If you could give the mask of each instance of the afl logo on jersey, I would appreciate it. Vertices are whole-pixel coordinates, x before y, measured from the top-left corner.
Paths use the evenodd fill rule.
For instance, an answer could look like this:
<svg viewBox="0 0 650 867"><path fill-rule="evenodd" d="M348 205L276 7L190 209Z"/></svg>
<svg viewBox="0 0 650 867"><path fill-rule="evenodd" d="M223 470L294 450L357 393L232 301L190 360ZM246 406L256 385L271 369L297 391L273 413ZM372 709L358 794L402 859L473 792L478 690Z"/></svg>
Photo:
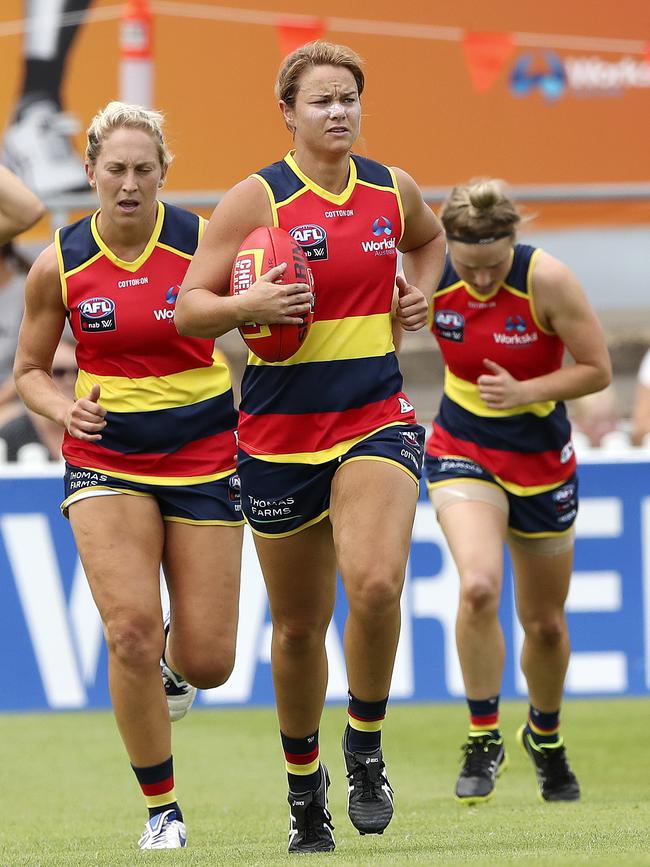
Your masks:
<svg viewBox="0 0 650 867"><path fill-rule="evenodd" d="M437 336L444 339L460 342L464 341L464 327L465 321L463 316L458 312L451 310L441 310L435 312L434 320Z"/></svg>
<svg viewBox="0 0 650 867"><path fill-rule="evenodd" d="M113 300L101 297L95 297L82 301L79 305L80 322L81 330L85 332L100 332L116 330L115 304Z"/></svg>
<svg viewBox="0 0 650 867"><path fill-rule="evenodd" d="M304 224L293 228L288 232L301 247L308 262L328 259L327 232L320 226L315 224Z"/></svg>

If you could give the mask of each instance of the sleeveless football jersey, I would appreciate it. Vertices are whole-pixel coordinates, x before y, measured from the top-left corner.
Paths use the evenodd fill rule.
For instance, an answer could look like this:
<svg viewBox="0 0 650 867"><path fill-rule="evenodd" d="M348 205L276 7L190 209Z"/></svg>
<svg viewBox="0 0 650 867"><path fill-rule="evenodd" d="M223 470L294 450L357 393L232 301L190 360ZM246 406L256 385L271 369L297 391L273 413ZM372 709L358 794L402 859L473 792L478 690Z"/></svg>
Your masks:
<svg viewBox="0 0 650 867"><path fill-rule="evenodd" d="M483 358L489 358L507 370L515 379L523 380L549 373L561 367L564 349L563 341L542 327L536 315L532 293L532 273L539 250L524 244L516 244L509 274L504 281L488 295L478 293L460 279L448 256L443 274L431 306L430 327L439 344L445 363L444 395L427 446L427 453L434 456L462 456L475 461L497 477L506 489L515 494L535 494L556 486L573 475L575 466L569 422L563 402L546 401L506 410L489 409L479 395L477 380L481 374L490 372L483 364Z"/></svg>
<svg viewBox="0 0 650 867"><path fill-rule="evenodd" d="M108 411L101 441L89 443L64 434L63 453L68 464L109 473L120 478L157 484L188 484L214 480L233 472L235 464L235 414L229 370L214 352L214 340L179 336L174 325L174 306L180 285L204 228L204 220L184 210L158 202L157 221L144 252L134 262L121 261L103 242L97 230L97 213L56 231L55 239L64 301L78 345L76 351L79 370L75 397L87 396L93 384L101 385L99 403Z"/></svg>
<svg viewBox="0 0 650 867"><path fill-rule="evenodd" d="M349 181L344 191L337 195L324 190L303 174L291 154L253 175L267 189L275 225L287 230L303 249L313 273L315 298L314 320L309 333L299 351L287 361L268 363L250 353L242 384L238 441L245 452L264 460L316 464L337 458L356 442L387 425L415 423L414 409L402 391L402 380L392 340L391 310L395 280L397 247L403 232L403 211L393 170L376 162L354 155L350 158Z"/></svg>

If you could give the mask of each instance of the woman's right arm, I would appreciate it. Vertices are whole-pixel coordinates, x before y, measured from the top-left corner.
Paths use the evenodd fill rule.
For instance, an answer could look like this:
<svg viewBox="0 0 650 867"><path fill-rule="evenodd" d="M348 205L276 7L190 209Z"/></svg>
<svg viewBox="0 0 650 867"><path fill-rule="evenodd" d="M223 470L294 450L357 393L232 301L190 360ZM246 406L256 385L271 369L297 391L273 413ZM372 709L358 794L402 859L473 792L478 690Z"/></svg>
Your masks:
<svg viewBox="0 0 650 867"><path fill-rule="evenodd" d="M72 436L88 441L101 440L100 432L105 426L105 411L97 402L99 395L99 386L95 385L89 396L73 401L62 393L52 379L52 361L65 324L66 312L62 299L58 265L54 245L50 245L37 259L28 274L25 286L25 310L21 326L14 367L14 375L18 392L26 407L66 428Z"/></svg>
<svg viewBox="0 0 650 867"><path fill-rule="evenodd" d="M278 265L264 274L245 292L235 296L229 294L231 269L242 241L256 227L273 225L270 203L265 190L257 179L248 178L231 189L217 206L187 271L176 303L175 324L180 334L200 337L215 338L249 322L264 324L300 324L311 305L311 288L305 284L291 283L287 285L275 282L281 278L287 265Z"/></svg>

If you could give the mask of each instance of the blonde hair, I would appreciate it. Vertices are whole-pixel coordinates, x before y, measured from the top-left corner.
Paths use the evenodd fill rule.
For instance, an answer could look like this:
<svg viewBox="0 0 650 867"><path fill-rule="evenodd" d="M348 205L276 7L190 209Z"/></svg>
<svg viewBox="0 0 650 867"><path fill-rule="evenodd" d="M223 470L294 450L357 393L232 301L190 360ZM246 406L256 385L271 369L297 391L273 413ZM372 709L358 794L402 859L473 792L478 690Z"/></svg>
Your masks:
<svg viewBox="0 0 650 867"><path fill-rule="evenodd" d="M114 130L122 128L128 128L141 130L151 135L157 147L160 164L165 173L174 158L166 145L162 129L164 117L160 112L149 110L137 105L133 105L117 101L111 101L93 117L87 132L86 160L94 166L101 151L103 141Z"/></svg>
<svg viewBox="0 0 650 867"><path fill-rule="evenodd" d="M495 179L478 179L454 187L442 207L440 216L449 240L459 240L469 243L485 244L509 235L515 235L517 225L522 218L515 203L508 194L502 181Z"/></svg>
<svg viewBox="0 0 650 867"><path fill-rule="evenodd" d="M362 69L362 59L351 49L346 46L319 40L309 43L299 48L286 57L282 63L276 80L275 91L276 97L291 107L294 107L300 79L305 70L311 67L322 66L339 66L348 69L356 81L359 96L363 93L365 78Z"/></svg>

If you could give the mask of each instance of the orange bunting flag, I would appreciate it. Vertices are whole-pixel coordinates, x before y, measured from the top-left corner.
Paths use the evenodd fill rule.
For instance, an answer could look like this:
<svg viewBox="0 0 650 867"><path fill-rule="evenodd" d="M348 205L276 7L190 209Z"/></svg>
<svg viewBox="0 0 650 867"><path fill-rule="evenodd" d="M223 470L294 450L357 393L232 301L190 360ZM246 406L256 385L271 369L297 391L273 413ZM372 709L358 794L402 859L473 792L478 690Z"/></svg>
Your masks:
<svg viewBox="0 0 650 867"><path fill-rule="evenodd" d="M514 49L514 42L510 33L481 32L465 32L463 40L463 47L465 59L473 85L479 93L486 93L496 80L503 67L511 55Z"/></svg>
<svg viewBox="0 0 650 867"><path fill-rule="evenodd" d="M325 32L325 25L323 19L302 17L298 19L281 19L277 25L277 31L281 53L283 57L289 54L306 43L320 39Z"/></svg>

